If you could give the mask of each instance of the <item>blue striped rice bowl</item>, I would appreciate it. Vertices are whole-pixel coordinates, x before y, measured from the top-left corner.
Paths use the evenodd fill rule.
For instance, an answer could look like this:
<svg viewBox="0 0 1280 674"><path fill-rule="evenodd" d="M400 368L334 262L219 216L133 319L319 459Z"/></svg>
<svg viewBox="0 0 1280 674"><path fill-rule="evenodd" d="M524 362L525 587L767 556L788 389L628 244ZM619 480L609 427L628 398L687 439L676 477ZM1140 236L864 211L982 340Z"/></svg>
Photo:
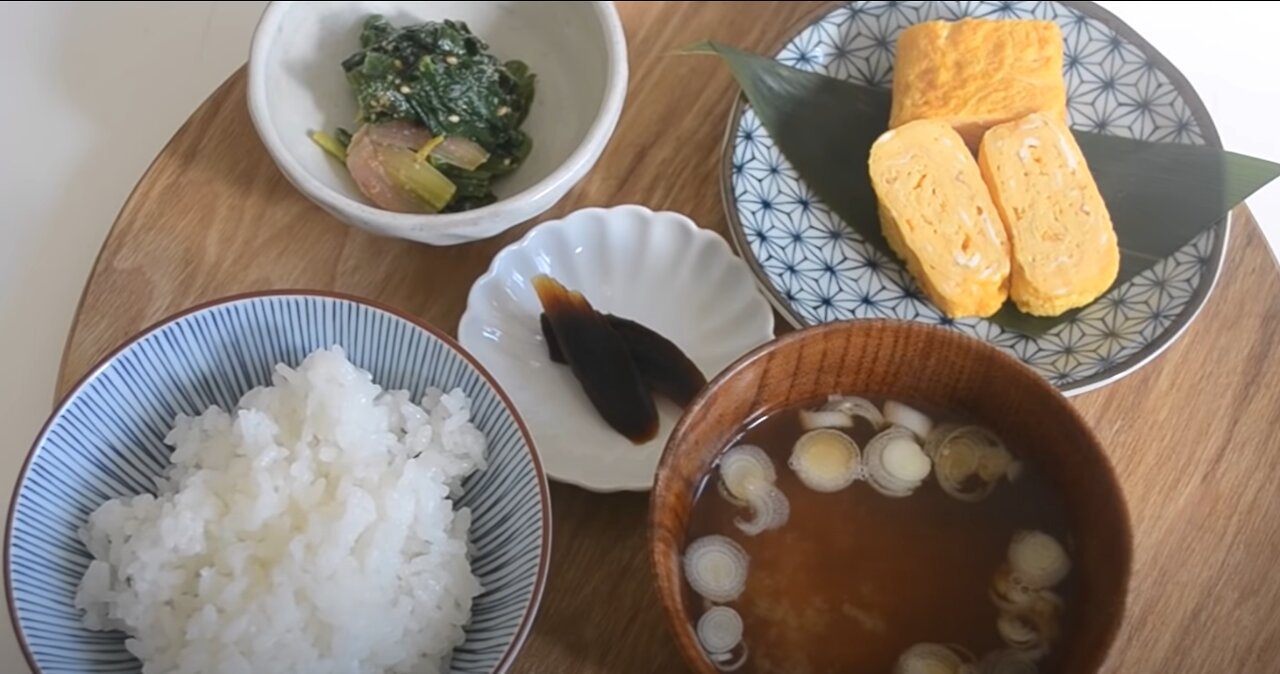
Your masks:
<svg viewBox="0 0 1280 674"><path fill-rule="evenodd" d="M8 519L5 572L11 618L29 664L37 674L130 674L142 671L140 663L124 648L124 633L85 630L74 602L77 586L92 558L76 534L91 512L107 499L154 490L152 478L163 473L171 450L162 442L177 414L198 415L213 404L229 410L253 386L268 385L277 362L296 366L312 350L339 345L353 364L368 371L382 388L408 390L417 401L430 385L447 390L459 386L471 400L472 421L488 440L488 468L468 476L457 505L471 508L472 571L485 589L474 600L465 642L453 652L451 673L475 674L507 671L530 628L545 584L550 547L550 506L545 478L528 433L510 401L486 371L447 336L411 318L355 298L313 292L278 292L236 297L201 306L158 324L107 357L65 398L41 432L18 479Z"/></svg>

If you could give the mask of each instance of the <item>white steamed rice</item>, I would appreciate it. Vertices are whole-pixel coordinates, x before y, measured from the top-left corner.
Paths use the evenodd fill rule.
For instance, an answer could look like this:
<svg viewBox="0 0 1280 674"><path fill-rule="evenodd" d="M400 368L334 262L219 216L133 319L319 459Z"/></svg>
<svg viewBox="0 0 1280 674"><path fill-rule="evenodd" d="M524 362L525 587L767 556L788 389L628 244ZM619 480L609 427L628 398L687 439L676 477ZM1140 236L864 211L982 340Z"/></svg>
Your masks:
<svg viewBox="0 0 1280 674"><path fill-rule="evenodd" d="M467 536L471 512L451 505L465 475L484 468L486 437L470 422L469 401L463 391L429 391L419 407L402 391L384 391L338 349L314 351L296 370L278 365L273 385L248 392L231 415L215 406L196 418L180 416L166 441L174 447L172 462L154 495L109 500L93 513L80 535L94 557L75 597L88 629L124 629L129 650L143 662L143 674L312 674L433 673L447 670L449 653L462 642L473 599L481 588L470 567Z"/></svg>

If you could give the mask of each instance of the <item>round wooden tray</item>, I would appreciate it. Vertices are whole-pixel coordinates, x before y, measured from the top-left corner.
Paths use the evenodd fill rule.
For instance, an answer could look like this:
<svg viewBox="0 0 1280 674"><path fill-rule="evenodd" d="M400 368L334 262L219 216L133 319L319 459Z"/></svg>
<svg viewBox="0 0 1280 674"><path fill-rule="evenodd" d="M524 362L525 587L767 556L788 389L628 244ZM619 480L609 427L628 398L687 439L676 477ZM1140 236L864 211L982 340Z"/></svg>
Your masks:
<svg viewBox="0 0 1280 674"><path fill-rule="evenodd" d="M1109 672L1264 672L1280 661L1280 495L1280 349L1280 274L1255 223L1242 209L1219 286L1197 322L1156 363L1112 386L1074 401L1099 433L1118 470L1132 514L1137 550L1128 614L1109 663ZM436 248L372 236L340 224L295 192L269 159L248 119L243 69L204 102L157 158L124 206L88 280L58 375L59 397L104 354L148 324L196 303L244 291L278 288L331 289L387 302L454 333L470 286L499 249L528 230L528 224L491 240L450 248ZM755 50L773 49L829 3L619 2L630 46L631 80L626 109L608 149L590 176L543 219L559 217L579 207L633 202L683 212L705 226L724 234L718 167L725 117L738 90L716 59L669 56L673 49L710 37ZM550 579L536 624L513 672L684 672L654 593L646 548L647 496L639 493L601 495L553 484L554 544Z"/></svg>

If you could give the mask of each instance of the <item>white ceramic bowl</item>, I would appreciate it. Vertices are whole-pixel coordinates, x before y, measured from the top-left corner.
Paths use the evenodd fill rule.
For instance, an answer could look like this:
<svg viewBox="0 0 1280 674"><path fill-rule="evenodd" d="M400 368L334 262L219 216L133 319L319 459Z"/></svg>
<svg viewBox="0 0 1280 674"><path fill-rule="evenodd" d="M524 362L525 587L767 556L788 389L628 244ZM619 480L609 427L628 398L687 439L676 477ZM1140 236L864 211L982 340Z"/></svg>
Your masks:
<svg viewBox="0 0 1280 674"><path fill-rule="evenodd" d="M488 272L474 283L458 330L459 342L489 370L511 397L534 438L549 478L597 491L646 490L651 487L661 451L682 410L659 398L660 429L655 439L638 447L611 429L595 411L567 366L551 363L540 327L541 306L529 282L537 275L547 273L571 289L580 290L597 309L638 321L662 334L682 348L709 380L740 356L773 337L773 311L758 290L750 271L719 235L700 228L683 215L631 205L606 209L593 208L576 211L563 219L541 224L496 256Z"/></svg>
<svg viewBox="0 0 1280 674"><path fill-rule="evenodd" d="M623 107L628 77L625 35L612 2L282 2L270 2L253 36L248 75L248 105L253 122L265 146L284 174L304 195L342 221L376 233L436 245L452 245L494 236L549 209L593 167L611 136ZM339 63L359 48L358 36L362 20L371 13L381 13L396 25L432 20L455 19L465 21L499 59L523 59L537 77L534 104L523 127L533 140L533 151L521 168L494 184L497 203L461 213L427 215L396 213L375 207L363 197L342 166L319 150L308 136L310 131L352 126L357 105Z"/></svg>

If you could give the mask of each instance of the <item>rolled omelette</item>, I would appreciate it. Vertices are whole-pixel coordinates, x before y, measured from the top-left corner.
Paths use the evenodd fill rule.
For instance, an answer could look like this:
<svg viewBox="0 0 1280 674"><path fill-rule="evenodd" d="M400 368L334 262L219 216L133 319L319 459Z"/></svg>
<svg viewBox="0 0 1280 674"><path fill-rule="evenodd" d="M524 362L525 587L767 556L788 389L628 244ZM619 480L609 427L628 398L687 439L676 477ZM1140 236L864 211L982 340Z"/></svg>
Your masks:
<svg viewBox="0 0 1280 674"><path fill-rule="evenodd" d="M1117 277L1120 257L1118 243L1109 212L1071 130L1055 116L1036 113L992 128L982 138L977 161L1008 232L1012 255L1010 297L1022 312L1040 316L1054 316L1088 304L1108 290Z"/></svg>
<svg viewBox="0 0 1280 674"><path fill-rule="evenodd" d="M983 133L992 126L1039 112L1067 122L1067 93L1063 74L1064 46L1061 30L1053 21L968 19L957 21L932 21L909 26L899 35L895 56L890 129L920 119L941 119L954 126L971 150L976 151Z"/></svg>
<svg viewBox="0 0 1280 674"><path fill-rule="evenodd" d="M950 317L989 316L999 310L1008 297L1010 250L1006 232L974 158L961 137L947 122L939 120L918 120L881 134L871 148L868 167L877 200L883 232L891 248L902 259L929 299Z"/></svg>

